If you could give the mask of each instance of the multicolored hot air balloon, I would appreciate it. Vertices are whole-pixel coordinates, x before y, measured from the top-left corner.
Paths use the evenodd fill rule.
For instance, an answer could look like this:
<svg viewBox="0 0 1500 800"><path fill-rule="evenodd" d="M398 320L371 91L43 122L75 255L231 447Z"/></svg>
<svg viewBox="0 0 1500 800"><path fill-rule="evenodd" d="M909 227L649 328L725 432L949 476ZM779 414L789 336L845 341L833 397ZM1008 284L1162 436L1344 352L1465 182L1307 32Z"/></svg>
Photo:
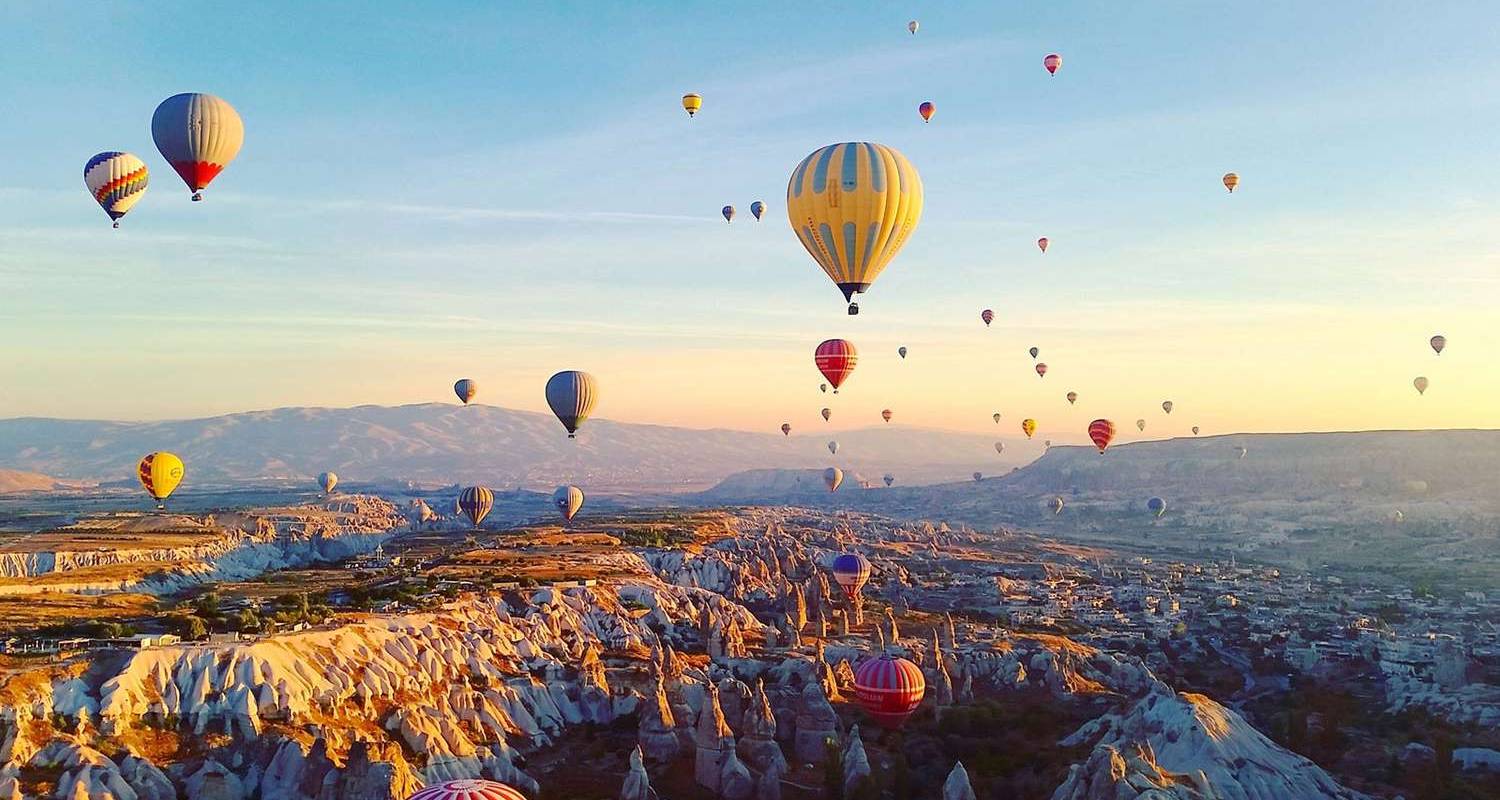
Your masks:
<svg viewBox="0 0 1500 800"><path fill-rule="evenodd" d="M825 485L830 493L835 492L839 487L843 480L843 471L836 467L829 467L824 472L823 476Z"/></svg>
<svg viewBox="0 0 1500 800"><path fill-rule="evenodd" d="M454 385L453 390L463 404L467 405L477 395L477 384L474 380L465 378L457 381Z"/></svg>
<svg viewBox="0 0 1500 800"><path fill-rule="evenodd" d="M998 425L1000 421L1002 416L999 412L992 413L992 419L994 423Z"/></svg>
<svg viewBox="0 0 1500 800"><path fill-rule="evenodd" d="M997 441L993 444L997 454L1003 454L1005 449L1005 445L1002 441Z"/></svg>
<svg viewBox="0 0 1500 800"><path fill-rule="evenodd" d="M337 474L331 471L326 471L317 476L317 484L321 487L325 494L331 495L339 480Z"/></svg>
<svg viewBox="0 0 1500 800"><path fill-rule="evenodd" d="M1037 363L1034 368L1039 377L1044 377L1048 370L1048 367L1046 363Z"/></svg>
<svg viewBox="0 0 1500 800"><path fill-rule="evenodd" d="M836 581L842 589L845 595L851 602L857 597L871 575L871 565L865 557L856 553L845 553L836 557L832 564L832 571Z"/></svg>
<svg viewBox="0 0 1500 800"><path fill-rule="evenodd" d="M1044 254L1047 250L1049 243L1049 239L1046 237L1042 237L1037 240L1037 244L1041 252Z"/></svg>
<svg viewBox="0 0 1500 800"><path fill-rule="evenodd" d="M826 420L824 421L829 421L831 417L831 408L825 407L821 409L821 416Z"/></svg>
<svg viewBox="0 0 1500 800"><path fill-rule="evenodd" d="M1146 504L1146 508L1158 518L1162 517L1166 512L1167 507L1165 501L1160 497L1153 496L1149 498Z"/></svg>
<svg viewBox="0 0 1500 800"><path fill-rule="evenodd" d="M929 122L935 111L935 105L930 101L924 101L919 106L919 115L923 118L924 122Z"/></svg>
<svg viewBox="0 0 1500 800"><path fill-rule="evenodd" d="M1439 355L1441 354L1446 345L1446 337L1443 335L1433 335L1429 341L1431 348Z"/></svg>
<svg viewBox="0 0 1500 800"><path fill-rule="evenodd" d="M731 222L736 212L733 205L726 205L720 210L727 223Z"/></svg>
<svg viewBox="0 0 1500 800"><path fill-rule="evenodd" d="M900 358L905 359L909 349L905 346L900 346L898 349L898 354Z"/></svg>
<svg viewBox="0 0 1500 800"><path fill-rule="evenodd" d="M925 679L920 669L909 660L888 654L883 654L878 657L865 660L856 668L854 685L856 698L865 711L877 724L889 729L899 728L920 705L925 694Z"/></svg>
<svg viewBox="0 0 1500 800"><path fill-rule="evenodd" d="M1062 64L1063 59L1058 53L1050 53L1045 56L1043 61L1044 67L1050 74L1054 75Z"/></svg>
<svg viewBox="0 0 1500 800"><path fill-rule="evenodd" d="M138 463L137 476L143 488L156 502L158 509L164 509L166 500L181 482L185 474L184 464L177 455L162 450L148 454Z"/></svg>
<svg viewBox="0 0 1500 800"><path fill-rule="evenodd" d="M755 219L758 221L762 218L765 210L765 204L761 201L753 201L750 205L750 210Z"/></svg>
<svg viewBox="0 0 1500 800"><path fill-rule="evenodd" d="M883 477L884 482L887 487L891 486L895 480L895 478L891 473L886 473Z"/></svg>
<svg viewBox="0 0 1500 800"><path fill-rule="evenodd" d="M1021 427L1022 432L1026 435L1027 439L1031 439L1037 427L1037 423L1035 419L1028 418L1022 420Z"/></svg>
<svg viewBox="0 0 1500 800"><path fill-rule="evenodd" d="M1064 499L1060 496L1055 496L1051 502L1054 515L1060 514L1062 511L1065 505Z"/></svg>
<svg viewBox="0 0 1500 800"><path fill-rule="evenodd" d="M985 309L981 312L980 316L986 327L990 326L994 318L994 312L990 309Z"/></svg>
<svg viewBox="0 0 1500 800"><path fill-rule="evenodd" d="M149 182L149 172L145 164L136 156L128 152L110 151L97 154L88 160L84 168L85 185L97 202L113 222L113 228L120 228L119 221L144 194Z"/></svg>
<svg viewBox="0 0 1500 800"><path fill-rule="evenodd" d="M1115 425L1111 420L1101 418L1091 422L1088 429L1089 436L1102 456L1115 435Z"/></svg>
<svg viewBox="0 0 1500 800"><path fill-rule="evenodd" d="M597 382L589 373L569 370L556 373L548 381L545 387L545 397L550 408L568 432L568 438L575 438L576 431L584 423L591 413L598 397Z"/></svg>
<svg viewBox="0 0 1500 800"><path fill-rule="evenodd" d="M836 393L858 363L858 352L852 343L843 339L828 339L819 344L815 351L814 357L816 366Z"/></svg>
<svg viewBox="0 0 1500 800"><path fill-rule="evenodd" d="M1194 436L1198 435L1200 431L1199 426L1195 425L1191 427L1191 431Z"/></svg>
<svg viewBox="0 0 1500 800"><path fill-rule="evenodd" d="M1174 408L1174 404L1172 400L1167 400L1162 402L1161 406L1166 414L1170 414Z"/></svg>
<svg viewBox="0 0 1500 800"><path fill-rule="evenodd" d="M1413 385L1420 394L1425 394L1425 390L1429 387L1430 383L1427 377L1419 376L1413 380Z"/></svg>
<svg viewBox="0 0 1500 800"><path fill-rule="evenodd" d="M789 436L792 426L788 423L783 423L781 426L781 430L785 436Z"/></svg>
<svg viewBox="0 0 1500 800"><path fill-rule="evenodd" d="M1071 391L1066 394L1066 398L1070 405L1075 405L1078 396L1076 392Z"/></svg>
<svg viewBox="0 0 1500 800"><path fill-rule="evenodd" d="M1136 420L1136 425L1139 431L1143 432L1146 426L1146 420L1143 418Z"/></svg>
<svg viewBox="0 0 1500 800"><path fill-rule="evenodd" d="M691 118L700 110L703 104L703 98L698 93L687 93L682 98L682 106Z"/></svg>
<svg viewBox="0 0 1500 800"><path fill-rule="evenodd" d="M459 511L470 519L473 525L477 528L492 509L494 501L493 494L488 488L481 486L473 486L463 489L459 494L457 504Z"/></svg>
<svg viewBox="0 0 1500 800"><path fill-rule="evenodd" d="M1035 346L1031 346L1028 351L1029 355L1034 359L1038 358L1039 352L1039 348Z"/></svg>
<svg viewBox="0 0 1500 800"><path fill-rule="evenodd" d="M183 93L167 98L154 111L151 126L153 139L160 153L181 177L193 193L192 200L202 200L202 192L237 155L243 143L244 128L241 118L230 104L214 95L199 93Z"/></svg>
<svg viewBox="0 0 1500 800"><path fill-rule="evenodd" d="M884 409L881 413L882 418L886 423L890 422L893 416L893 413L891 409Z"/></svg>
<svg viewBox="0 0 1500 800"><path fill-rule="evenodd" d="M1229 172L1223 176L1222 181L1228 192L1232 193L1239 184L1239 176L1233 172Z"/></svg>
<svg viewBox="0 0 1500 800"><path fill-rule="evenodd" d="M909 32L913 35L918 31L919 27L919 23L917 20L913 20L908 23L908 28Z"/></svg>
<svg viewBox="0 0 1500 800"><path fill-rule="evenodd" d="M504 784L482 779L463 779L449 781L426 787L408 796L405 800L528 800L522 793Z"/></svg>
<svg viewBox="0 0 1500 800"><path fill-rule="evenodd" d="M585 500L584 493L574 485L563 485L556 488L552 498L553 505L563 517L565 521L571 521L581 508Z"/></svg>
<svg viewBox="0 0 1500 800"><path fill-rule="evenodd" d="M827 447L831 455L832 454L837 454L839 447L839 443L835 440L831 440L827 443Z"/></svg>
<svg viewBox="0 0 1500 800"><path fill-rule="evenodd" d="M898 253L919 223L923 204L922 182L915 168L897 150L875 143L848 142L825 146L806 157L793 172L788 185L787 205L788 221L804 247L849 301L849 314L858 314L858 304L851 301L854 294L865 292Z"/></svg>

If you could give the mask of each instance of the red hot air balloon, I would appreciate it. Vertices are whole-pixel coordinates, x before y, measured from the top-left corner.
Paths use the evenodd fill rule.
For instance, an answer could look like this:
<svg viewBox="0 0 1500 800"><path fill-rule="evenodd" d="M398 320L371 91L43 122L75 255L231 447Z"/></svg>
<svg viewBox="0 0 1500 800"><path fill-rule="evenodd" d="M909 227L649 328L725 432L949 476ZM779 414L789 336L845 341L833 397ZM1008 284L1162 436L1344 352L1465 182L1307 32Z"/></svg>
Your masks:
<svg viewBox="0 0 1500 800"><path fill-rule="evenodd" d="M817 367L833 388L834 393L838 393L838 389L852 372L858 361L857 351L850 341L842 339L830 339L821 343L815 350L815 363Z"/></svg>
<svg viewBox="0 0 1500 800"><path fill-rule="evenodd" d="M1103 455L1115 435L1115 426L1113 422L1107 419L1097 419L1089 424L1088 433L1090 438L1098 449L1100 454Z"/></svg>
<svg viewBox="0 0 1500 800"><path fill-rule="evenodd" d="M935 105L929 101L925 101L919 105L919 113L925 122L929 122L935 111Z"/></svg>
<svg viewBox="0 0 1500 800"><path fill-rule="evenodd" d="M1037 240L1037 244L1041 252L1045 254L1047 250L1049 243L1049 239L1046 237L1042 237Z"/></svg>
<svg viewBox="0 0 1500 800"><path fill-rule="evenodd" d="M518 791L504 784L481 779L460 779L426 787L407 797L406 800L527 800L525 796Z"/></svg>
<svg viewBox="0 0 1500 800"><path fill-rule="evenodd" d="M1062 57L1056 53L1049 53L1044 58L1044 66L1049 73L1054 75L1062 64Z"/></svg>
<svg viewBox="0 0 1500 800"><path fill-rule="evenodd" d="M1044 363L1037 363L1035 366L1035 370L1039 377L1044 377L1048 370L1047 364L1043 362Z"/></svg>
<svg viewBox="0 0 1500 800"><path fill-rule="evenodd" d="M883 653L879 658L866 659L855 671L855 692L858 702L877 724L890 729L898 728L920 705L925 693L925 680L920 669L909 660Z"/></svg>
<svg viewBox="0 0 1500 800"><path fill-rule="evenodd" d="M984 309L981 313L981 319L988 328L994 319L994 312L990 309Z"/></svg>

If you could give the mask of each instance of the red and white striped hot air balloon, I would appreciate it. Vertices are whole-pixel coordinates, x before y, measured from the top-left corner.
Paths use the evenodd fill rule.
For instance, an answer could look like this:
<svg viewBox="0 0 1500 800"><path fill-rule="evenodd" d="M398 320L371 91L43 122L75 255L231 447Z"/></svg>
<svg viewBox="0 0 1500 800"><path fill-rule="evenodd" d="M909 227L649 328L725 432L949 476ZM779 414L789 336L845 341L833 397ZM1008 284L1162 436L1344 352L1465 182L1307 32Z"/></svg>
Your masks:
<svg viewBox="0 0 1500 800"><path fill-rule="evenodd" d="M836 393L840 387L854 369L858 361L857 350L851 342L843 339L829 339L821 343L815 350L815 364Z"/></svg>
<svg viewBox="0 0 1500 800"><path fill-rule="evenodd" d="M994 312L990 309L984 309L980 315L982 320L987 327L991 324L994 318Z"/></svg>
<svg viewBox="0 0 1500 800"><path fill-rule="evenodd" d="M1050 74L1054 75L1062 64L1063 59L1058 53L1049 53L1044 58L1044 67Z"/></svg>
<svg viewBox="0 0 1500 800"><path fill-rule="evenodd" d="M920 669L909 660L883 653L879 658L867 659L858 666L855 673L855 692L858 702L877 724L890 729L898 728L919 706L925 694L925 680Z"/></svg>
<svg viewBox="0 0 1500 800"><path fill-rule="evenodd" d="M1115 425L1111 420L1101 418L1091 422L1088 429L1089 437L1098 449L1102 456L1115 435Z"/></svg>
<svg viewBox="0 0 1500 800"><path fill-rule="evenodd" d="M426 787L408 796L406 800L528 800L525 796L514 788L501 783L479 779L464 779L447 781L436 785Z"/></svg>

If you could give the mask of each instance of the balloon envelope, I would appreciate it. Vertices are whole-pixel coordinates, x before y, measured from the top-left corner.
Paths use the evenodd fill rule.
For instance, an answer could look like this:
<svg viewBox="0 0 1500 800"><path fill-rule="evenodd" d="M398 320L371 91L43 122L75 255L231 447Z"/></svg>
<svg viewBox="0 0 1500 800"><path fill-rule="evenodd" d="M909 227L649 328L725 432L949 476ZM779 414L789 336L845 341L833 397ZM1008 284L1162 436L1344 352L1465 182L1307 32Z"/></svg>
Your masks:
<svg viewBox="0 0 1500 800"><path fill-rule="evenodd" d="M1231 172L1225 174L1222 180L1224 185L1229 192L1232 193L1239 183L1239 176L1235 173Z"/></svg>
<svg viewBox="0 0 1500 800"><path fill-rule="evenodd" d="M919 23L917 20L913 20L908 23L908 29L910 33L914 35L918 31L919 27Z"/></svg>
<svg viewBox="0 0 1500 800"><path fill-rule="evenodd" d="M898 348L898 354L900 358L905 359L908 353L908 349L905 345Z"/></svg>
<svg viewBox="0 0 1500 800"><path fill-rule="evenodd" d="M466 405L477 395L477 384L474 380L465 378L457 381L454 385L454 391L458 398Z"/></svg>
<svg viewBox="0 0 1500 800"><path fill-rule="evenodd" d="M1143 432L1146 426L1146 422L1143 418L1136 421L1136 425L1139 430Z"/></svg>
<svg viewBox="0 0 1500 800"><path fill-rule="evenodd" d="M462 490L458 498L458 509L469 518L474 526L478 527L492 509L494 500L492 491L487 488L480 486L471 486Z"/></svg>
<svg viewBox="0 0 1500 800"><path fill-rule="evenodd" d="M735 208L731 205L726 205L721 209L721 213L727 222L731 222L735 214Z"/></svg>
<svg viewBox="0 0 1500 800"><path fill-rule="evenodd" d="M835 579L849 599L854 599L868 580L871 573L871 566L865 557L856 553L844 553L835 558L832 565L832 569Z"/></svg>
<svg viewBox="0 0 1500 800"><path fill-rule="evenodd" d="M865 660L856 668L854 685L856 698L863 709L878 724L889 729L899 728L920 705L925 694L925 679L920 669L909 660L883 653L880 657Z"/></svg>
<svg viewBox="0 0 1500 800"><path fill-rule="evenodd" d="M935 105L929 101L925 101L919 105L919 114L925 122L929 121L935 112Z"/></svg>
<svg viewBox="0 0 1500 800"><path fill-rule="evenodd" d="M979 482L983 479L983 474L977 471L972 474L972 477L975 482Z"/></svg>
<svg viewBox="0 0 1500 800"><path fill-rule="evenodd" d="M1066 398L1070 405L1075 404L1078 396L1076 392L1071 391L1067 393Z"/></svg>
<svg viewBox="0 0 1500 800"><path fill-rule="evenodd" d="M1170 400L1162 402L1161 406L1166 414L1170 414L1174 407L1174 403Z"/></svg>
<svg viewBox="0 0 1500 800"><path fill-rule="evenodd" d="M1051 53L1044 56L1044 68L1051 74L1055 74L1062 64L1062 58L1059 54Z"/></svg>
<svg viewBox="0 0 1500 800"><path fill-rule="evenodd" d="M999 424L1002 416L999 412L995 412L997 413L992 414L992 419L995 424Z"/></svg>
<svg viewBox="0 0 1500 800"><path fill-rule="evenodd" d="M1413 380L1413 385L1420 394L1424 394L1426 389L1429 387L1430 383L1426 377L1418 377Z"/></svg>
<svg viewBox="0 0 1500 800"><path fill-rule="evenodd" d="M1090 438L1098 449L1102 456L1115 435L1115 427L1113 422L1107 419L1095 419L1090 425L1088 431Z"/></svg>
<svg viewBox="0 0 1500 800"><path fill-rule="evenodd" d="M887 487L891 486L896 478L892 474L888 473L883 476L884 483Z"/></svg>
<svg viewBox="0 0 1500 800"><path fill-rule="evenodd" d="M695 115L697 111L701 109L703 103L703 99L699 94L693 93L687 93L682 98L682 105L684 109L691 117Z"/></svg>
<svg viewBox="0 0 1500 800"><path fill-rule="evenodd" d="M1037 244L1042 253L1046 253L1049 243L1049 239L1046 237L1042 237L1037 240Z"/></svg>
<svg viewBox="0 0 1500 800"><path fill-rule="evenodd" d="M1003 454L1005 447L1004 443L998 441L994 443L994 447L997 453Z"/></svg>
<svg viewBox="0 0 1500 800"><path fill-rule="evenodd" d="M167 98L158 106L153 115L151 127L153 139L161 154L194 193L194 200L202 198L200 194L237 155L242 145L244 132L242 120L230 104L214 95L199 93L183 93Z"/></svg>
<svg viewBox="0 0 1500 800"><path fill-rule="evenodd" d="M1027 418L1022 421L1021 425L1021 429L1028 439L1031 439L1037 427L1037 423L1035 419Z"/></svg>
<svg viewBox="0 0 1500 800"><path fill-rule="evenodd" d="M1039 377L1044 377L1048 370L1048 367L1046 363L1037 363L1034 368Z"/></svg>
<svg viewBox="0 0 1500 800"><path fill-rule="evenodd" d="M554 506L563 517L565 521L571 521L583 505L585 497L583 492L574 485L563 485L556 488L552 498Z"/></svg>
<svg viewBox="0 0 1500 800"><path fill-rule="evenodd" d="M984 309L980 315L982 320L987 327L991 324L994 318L994 312L990 309Z"/></svg>
<svg viewBox="0 0 1500 800"><path fill-rule="evenodd" d="M181 482L185 474L185 468L181 459L175 454L163 450L145 455L138 464L137 475L141 484L148 494L162 507L163 501L168 498Z"/></svg>
<svg viewBox="0 0 1500 800"><path fill-rule="evenodd" d="M338 482L338 477L335 472L325 471L317 477L318 484L326 494L331 494Z"/></svg>
<svg viewBox="0 0 1500 800"><path fill-rule="evenodd" d="M591 375L585 372L569 370L556 373L548 381L545 387L545 396L550 408L567 430L569 438L573 438L577 430L586 420L592 411L598 395L597 382Z"/></svg>
<svg viewBox="0 0 1500 800"><path fill-rule="evenodd" d="M97 154L88 160L84 168L84 178L86 186L95 200L111 219L116 221L123 217L143 195L149 183L149 172L146 166L137 156L126 152L111 151Z"/></svg>
<svg viewBox="0 0 1500 800"><path fill-rule="evenodd" d="M843 481L843 473L838 467L829 467L824 472L823 476L825 485L830 493L836 491Z"/></svg>
<svg viewBox="0 0 1500 800"><path fill-rule="evenodd" d="M892 410L888 409L884 409L881 413L882 418L886 423L890 422L893 416Z"/></svg>
<svg viewBox="0 0 1500 800"><path fill-rule="evenodd" d="M1199 426L1194 425L1196 426L1192 426L1191 431L1195 436L1199 434L1200 430Z"/></svg>
<svg viewBox="0 0 1500 800"><path fill-rule="evenodd" d="M828 451L832 454L836 454L839 448L839 442L831 440L827 444Z"/></svg>
<svg viewBox="0 0 1500 800"><path fill-rule="evenodd" d="M1160 497L1151 497L1147 502L1146 506L1148 511L1152 512L1158 519L1166 512L1166 502Z"/></svg>
<svg viewBox="0 0 1500 800"><path fill-rule="evenodd" d="M781 430L785 436L789 436L789 434L792 428L789 423L783 423L781 426Z"/></svg>
<svg viewBox="0 0 1500 800"><path fill-rule="evenodd" d="M1055 496L1051 502L1051 504L1054 514L1060 514L1064 507L1064 499L1060 496Z"/></svg>
<svg viewBox="0 0 1500 800"><path fill-rule="evenodd" d="M426 787L408 796L405 800L528 800L522 793L504 784L482 779L464 779L449 781Z"/></svg>
<svg viewBox="0 0 1500 800"><path fill-rule="evenodd" d="M858 352L852 343L843 339L829 339L819 344L815 351L814 358L816 366L836 393L858 363Z"/></svg>
<svg viewBox="0 0 1500 800"><path fill-rule="evenodd" d="M821 415L827 422L831 416L831 409L826 407L821 409Z"/></svg>
<svg viewBox="0 0 1500 800"><path fill-rule="evenodd" d="M1037 358L1039 354L1039 347L1031 346L1028 351L1030 355L1033 359Z"/></svg>
<svg viewBox="0 0 1500 800"><path fill-rule="evenodd" d="M1433 335L1429 341L1431 347L1436 353L1440 355L1446 345L1446 337L1442 335Z"/></svg>
<svg viewBox="0 0 1500 800"><path fill-rule="evenodd" d="M755 201L750 204L750 210L755 219L758 221L762 218L765 210L765 204L761 201Z"/></svg>

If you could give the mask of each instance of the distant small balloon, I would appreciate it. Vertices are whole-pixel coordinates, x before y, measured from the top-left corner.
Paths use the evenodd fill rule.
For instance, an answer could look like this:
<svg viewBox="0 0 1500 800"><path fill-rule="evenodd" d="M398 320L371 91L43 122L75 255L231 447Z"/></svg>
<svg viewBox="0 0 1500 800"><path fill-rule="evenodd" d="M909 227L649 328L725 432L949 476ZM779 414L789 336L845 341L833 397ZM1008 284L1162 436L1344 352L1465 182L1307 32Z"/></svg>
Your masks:
<svg viewBox="0 0 1500 800"><path fill-rule="evenodd" d="M1420 394L1425 394L1426 389L1429 387L1430 383L1427 377L1418 377L1413 380L1413 385Z"/></svg>
<svg viewBox="0 0 1500 800"><path fill-rule="evenodd" d="M1224 175L1222 179L1224 185L1229 192L1232 193L1238 185L1240 180L1238 175L1232 171Z"/></svg>
<svg viewBox="0 0 1500 800"><path fill-rule="evenodd" d="M992 416L992 419L995 424L999 424L1002 416L999 412L995 412Z"/></svg>
<svg viewBox="0 0 1500 800"><path fill-rule="evenodd" d="M1062 64L1063 59L1059 54L1053 53L1049 53L1044 58L1044 67L1050 74L1054 75Z"/></svg>
<svg viewBox="0 0 1500 800"><path fill-rule="evenodd" d="M1037 363L1034 368L1039 377L1044 377L1048 370L1048 367L1046 363Z"/></svg>
<svg viewBox="0 0 1500 800"><path fill-rule="evenodd" d="M1060 496L1053 497L1051 504L1054 515L1060 514L1062 511L1065 505L1064 499Z"/></svg>
<svg viewBox="0 0 1500 800"><path fill-rule="evenodd" d="M830 493L836 491L843 481L843 471L836 467L830 467L825 470L823 474L825 485Z"/></svg>
<svg viewBox="0 0 1500 800"><path fill-rule="evenodd" d="M318 484L327 495L332 493L339 480L337 475L330 471L325 471L318 476L317 480Z"/></svg>
<svg viewBox="0 0 1500 800"><path fill-rule="evenodd" d="M726 205L721 209L721 213L725 219L726 223L731 222L736 212L734 206L730 205Z"/></svg>
<svg viewBox="0 0 1500 800"><path fill-rule="evenodd" d="M911 34L914 35L916 34L919 28L919 23L917 20L913 20L908 23L908 29Z"/></svg>
<svg viewBox="0 0 1500 800"><path fill-rule="evenodd" d="M1170 400L1162 402L1161 406L1166 414L1170 414L1174 407L1174 403Z"/></svg>
<svg viewBox="0 0 1500 800"><path fill-rule="evenodd" d="M1199 434L1200 430L1199 426L1195 425L1190 428L1192 432L1195 436Z"/></svg>
<svg viewBox="0 0 1500 800"><path fill-rule="evenodd" d="M982 481L983 477L983 473L975 471L972 475L973 480L976 482Z"/></svg>
<svg viewBox="0 0 1500 800"><path fill-rule="evenodd" d="M887 487L891 486L895 480L895 478L892 474L888 473L883 476L884 483Z"/></svg>
<svg viewBox="0 0 1500 800"><path fill-rule="evenodd" d="M1154 514L1158 519L1166 513L1166 502L1160 497L1151 497L1147 502L1146 506L1147 510Z"/></svg>
<svg viewBox="0 0 1500 800"><path fill-rule="evenodd" d="M1039 353L1039 348L1035 346L1031 346L1028 351L1030 356L1034 359L1038 357Z"/></svg>
<svg viewBox="0 0 1500 800"><path fill-rule="evenodd" d="M839 442L830 440L827 444L828 451L832 454L837 454L839 447Z"/></svg>
<svg viewBox="0 0 1500 800"><path fill-rule="evenodd" d="M1037 244L1042 253L1046 253L1049 243L1049 239L1046 237L1042 237L1037 240Z"/></svg>
<svg viewBox="0 0 1500 800"><path fill-rule="evenodd" d="M1088 431L1090 437L1102 456L1111 442L1115 435L1115 425L1111 420L1101 418L1091 422Z"/></svg>
<svg viewBox="0 0 1500 800"><path fill-rule="evenodd" d="M831 417L831 408L823 407L820 412L825 421L829 421Z"/></svg>
<svg viewBox="0 0 1500 800"><path fill-rule="evenodd" d="M572 485L563 485L556 488L552 498L553 504L566 521L571 521L581 508L585 499L584 493L577 487Z"/></svg>
<svg viewBox="0 0 1500 800"><path fill-rule="evenodd" d="M1076 404L1078 396L1076 392L1071 391L1067 393L1066 398L1070 405Z"/></svg>
<svg viewBox="0 0 1500 800"><path fill-rule="evenodd" d="M477 395L477 383L471 379L461 379L454 384L454 391L463 404L467 405Z"/></svg>
<svg viewBox="0 0 1500 800"><path fill-rule="evenodd" d="M900 358L905 359L908 353L908 349L905 345L898 348L898 354Z"/></svg>
<svg viewBox="0 0 1500 800"><path fill-rule="evenodd" d="M690 93L682 96L682 105L689 115L691 117L695 116L696 112L701 109L703 102L703 98L698 94L694 93Z"/></svg>
<svg viewBox="0 0 1500 800"><path fill-rule="evenodd" d="M1027 439L1031 439L1037 427L1037 423L1035 419L1027 418L1022 421L1021 426L1022 432L1026 435Z"/></svg>
<svg viewBox="0 0 1500 800"><path fill-rule="evenodd" d="M470 519L473 525L477 528L492 509L494 500L492 491L487 488L480 486L473 486L463 489L458 499L458 509Z"/></svg>
<svg viewBox="0 0 1500 800"><path fill-rule="evenodd" d="M1146 426L1146 420L1143 418L1136 420L1136 426L1139 428L1137 429L1143 432Z"/></svg>
<svg viewBox="0 0 1500 800"><path fill-rule="evenodd" d="M819 385L820 392L827 393L828 389L828 384L823 383Z"/></svg>
<svg viewBox="0 0 1500 800"><path fill-rule="evenodd" d="M1446 345L1446 337L1442 335L1433 335L1429 341L1431 347L1437 354L1441 354Z"/></svg>
<svg viewBox="0 0 1500 800"><path fill-rule="evenodd" d="M759 221L762 217L766 207L764 202L760 201L755 201L750 204L750 210L755 219Z"/></svg>
<svg viewBox="0 0 1500 800"><path fill-rule="evenodd" d="M781 426L781 430L785 436L789 436L792 426L788 423L783 423Z"/></svg>
<svg viewBox="0 0 1500 800"><path fill-rule="evenodd" d="M925 101L919 105L919 115L923 118L924 122L929 122L935 112L935 105L929 101Z"/></svg>
<svg viewBox="0 0 1500 800"><path fill-rule="evenodd" d="M987 327L990 326L994 318L994 312L990 309L984 309L980 315L982 320Z"/></svg>
<svg viewBox="0 0 1500 800"><path fill-rule="evenodd" d="M893 416L892 410L888 409L884 409L881 413L882 418L886 423L890 422Z"/></svg>
<svg viewBox="0 0 1500 800"><path fill-rule="evenodd" d="M1246 457L1248 451L1246 447L1240 446L1235 448L1237 456L1237 458L1242 459Z"/></svg>
<svg viewBox="0 0 1500 800"><path fill-rule="evenodd" d="M994 443L995 450L999 454L1003 454L1005 449L1005 443L998 441Z"/></svg>

